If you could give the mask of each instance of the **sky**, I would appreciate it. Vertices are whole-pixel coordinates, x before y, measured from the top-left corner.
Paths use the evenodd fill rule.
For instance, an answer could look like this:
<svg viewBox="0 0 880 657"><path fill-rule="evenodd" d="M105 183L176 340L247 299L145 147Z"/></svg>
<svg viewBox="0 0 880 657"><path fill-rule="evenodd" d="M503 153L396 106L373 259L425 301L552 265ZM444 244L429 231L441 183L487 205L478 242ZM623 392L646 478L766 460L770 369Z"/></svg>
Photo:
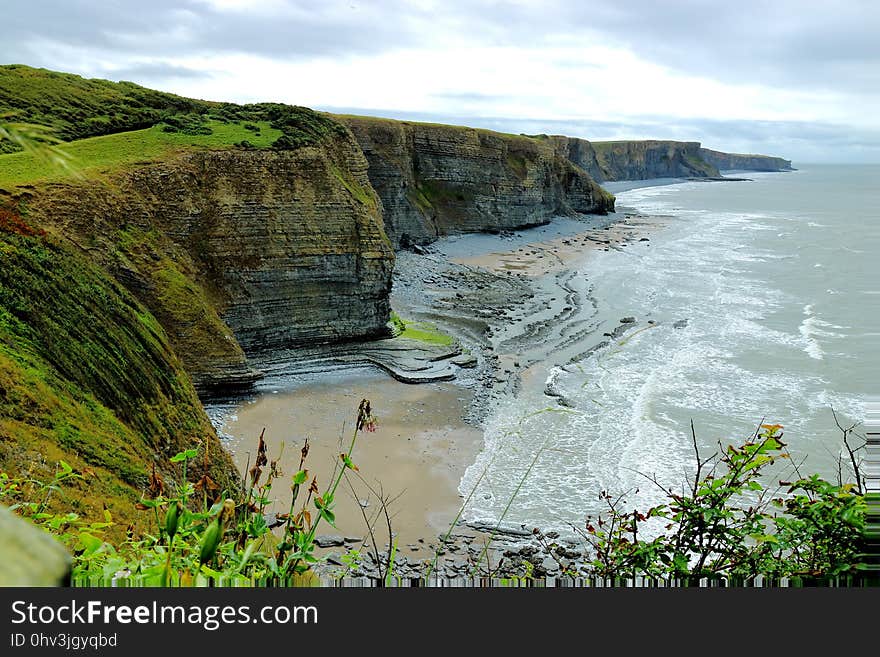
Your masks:
<svg viewBox="0 0 880 657"><path fill-rule="evenodd" d="M278 101L332 111L461 124L516 133L564 134L593 140L657 138L699 141L716 150L777 155L797 162L880 162L880 2L873 0L740 0L733 2L694 0L374 0L149 0L1 0L0 63L17 63L138 84L193 97L238 102Z"/></svg>

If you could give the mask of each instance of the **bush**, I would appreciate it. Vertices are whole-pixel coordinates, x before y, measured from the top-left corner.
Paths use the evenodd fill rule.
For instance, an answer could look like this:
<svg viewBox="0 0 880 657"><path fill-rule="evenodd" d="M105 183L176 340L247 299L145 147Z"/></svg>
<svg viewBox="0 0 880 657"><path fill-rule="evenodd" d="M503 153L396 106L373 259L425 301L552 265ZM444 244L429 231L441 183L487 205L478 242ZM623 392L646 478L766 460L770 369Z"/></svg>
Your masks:
<svg viewBox="0 0 880 657"><path fill-rule="evenodd" d="M664 490L668 502L643 511L624 509L624 499L603 491L599 497L608 505L609 513L596 519L588 517L583 528L575 528L589 546L592 559L590 575L602 577L716 577L752 578L762 575L779 577L800 576L833 576L856 573L862 568L866 506L856 468L856 484L832 484L815 475L781 482L772 491L761 482L765 469L779 460L790 458L781 439L781 426L763 424L753 437L740 446L729 445L718 454L703 460L696 447L696 472L688 490L674 491L651 479ZM662 532L650 539L646 524L662 523Z"/></svg>
<svg viewBox="0 0 880 657"><path fill-rule="evenodd" d="M359 406L353 435L347 451L342 453L331 483L321 492L317 480L304 468L309 450L307 439L302 449L299 470L288 479L293 494L289 512L280 516L281 538L272 533L264 515L273 484L283 476L274 460L270 461L264 435L260 436L256 460L241 491L223 490L206 474L191 482L189 463L200 457L198 449L185 450L170 458L180 469L179 481L169 484L154 469L149 479L149 486L136 508L153 516L155 530L136 536L131 526L125 541L115 545L103 539L103 532L114 524L108 511L101 522L87 522L74 513L58 515L47 512L49 498L54 494L63 495L62 484L82 477L63 461L54 480L47 485L25 477L13 478L0 472L0 501L60 539L74 553L73 582L94 585L184 586L217 584L294 583L302 580L319 560L314 554L316 531L322 521L335 526L334 506L337 488L348 470L358 470L351 458L360 431L374 431L375 423L369 401L363 400ZM203 472L208 472L206 452Z"/></svg>

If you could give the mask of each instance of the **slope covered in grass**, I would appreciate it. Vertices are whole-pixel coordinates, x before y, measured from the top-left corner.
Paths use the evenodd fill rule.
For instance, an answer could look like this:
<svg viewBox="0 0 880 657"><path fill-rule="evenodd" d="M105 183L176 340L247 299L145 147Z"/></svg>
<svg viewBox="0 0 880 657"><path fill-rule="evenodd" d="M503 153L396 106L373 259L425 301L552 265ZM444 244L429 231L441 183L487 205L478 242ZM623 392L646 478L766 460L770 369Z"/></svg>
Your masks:
<svg viewBox="0 0 880 657"><path fill-rule="evenodd" d="M63 141L63 151L71 156L73 169L88 170L162 158L168 151L191 148L274 148L278 150L292 150L316 143L329 135L345 133L345 129L329 116L307 108L274 103L240 105L191 99L145 88L130 82L113 82L19 65L0 65L0 121L13 124L30 124L48 127L53 137ZM0 156L0 184L24 184L58 175L48 163L19 152L15 157ZM9 140L0 140L0 154L21 151L20 146ZM104 136L105 140L78 141Z"/></svg>
<svg viewBox="0 0 880 657"><path fill-rule="evenodd" d="M235 485L234 471L203 411L191 383L157 321L128 292L84 256L27 225L26 220L5 209L0 220L0 460L1 470L49 480L60 459L89 476L57 503L82 515L98 517L105 506L123 526L137 517L133 505L144 488L154 465L169 478L176 476L169 458L182 449L198 447L209 451L212 478L230 487Z"/></svg>
<svg viewBox="0 0 880 657"><path fill-rule="evenodd" d="M143 162L162 160L181 150L196 148L216 149L233 147L247 141L253 148L267 148L284 133L264 121L255 123L207 121L205 125L212 131L206 134L188 134L180 132L166 132L160 126L116 134L84 139L63 145L62 150L69 158L66 167L51 166L46 160L31 152L22 152L0 155L0 186L9 189L17 185L32 184L42 181L57 180L77 175L92 177L100 173Z"/></svg>

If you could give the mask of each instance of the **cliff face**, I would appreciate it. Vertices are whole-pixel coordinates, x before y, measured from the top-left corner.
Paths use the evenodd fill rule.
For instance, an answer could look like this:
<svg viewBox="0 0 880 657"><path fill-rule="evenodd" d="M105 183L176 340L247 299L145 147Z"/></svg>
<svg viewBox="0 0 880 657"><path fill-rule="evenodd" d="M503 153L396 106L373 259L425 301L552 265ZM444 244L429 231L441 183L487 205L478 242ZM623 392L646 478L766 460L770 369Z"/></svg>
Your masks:
<svg viewBox="0 0 880 657"><path fill-rule="evenodd" d="M720 170L728 170L771 171L792 171L791 161L780 158L761 155L727 153L701 148L700 155L705 161Z"/></svg>
<svg viewBox="0 0 880 657"><path fill-rule="evenodd" d="M28 211L43 225L85 248L156 315L198 386L244 384L256 377L246 357L264 350L324 341L338 341L382 335L387 331L393 251L383 229L379 200L368 185L366 160L347 133L317 146L286 152L232 150L191 153L116 175L108 184L56 185L27 196Z"/></svg>
<svg viewBox="0 0 880 657"><path fill-rule="evenodd" d="M602 213L613 210L613 197L598 186L584 171L556 153L550 145L531 138L460 127L412 123L362 117L337 117L349 126L369 162L369 179L382 201L386 230L395 246L430 243L442 235L516 228L545 223L553 216L595 212Z"/></svg>
<svg viewBox="0 0 880 657"><path fill-rule="evenodd" d="M699 142L659 141L655 140L604 142L592 142L582 139L560 136L553 136L548 138L558 152L586 171L598 182L647 179L671 177L711 177L719 175L718 168L703 159Z"/></svg>

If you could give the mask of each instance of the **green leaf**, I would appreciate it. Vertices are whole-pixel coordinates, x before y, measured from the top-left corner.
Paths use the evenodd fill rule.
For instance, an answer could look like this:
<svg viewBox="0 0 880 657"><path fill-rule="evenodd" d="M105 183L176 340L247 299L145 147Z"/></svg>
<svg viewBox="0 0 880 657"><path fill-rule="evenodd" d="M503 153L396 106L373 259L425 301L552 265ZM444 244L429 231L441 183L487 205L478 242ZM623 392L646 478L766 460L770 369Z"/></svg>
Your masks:
<svg viewBox="0 0 880 657"><path fill-rule="evenodd" d="M180 452L171 457L170 462L175 463L194 458L198 455L198 449L189 449L182 452Z"/></svg>
<svg viewBox="0 0 880 657"><path fill-rule="evenodd" d="M104 545L102 540L86 532L81 532L79 535L79 543L83 546L84 550L80 557L81 558L86 558L94 554Z"/></svg>
<svg viewBox="0 0 880 657"><path fill-rule="evenodd" d="M292 476L292 481L294 485L302 485L306 482L308 475L306 470L301 470L296 473Z"/></svg>

